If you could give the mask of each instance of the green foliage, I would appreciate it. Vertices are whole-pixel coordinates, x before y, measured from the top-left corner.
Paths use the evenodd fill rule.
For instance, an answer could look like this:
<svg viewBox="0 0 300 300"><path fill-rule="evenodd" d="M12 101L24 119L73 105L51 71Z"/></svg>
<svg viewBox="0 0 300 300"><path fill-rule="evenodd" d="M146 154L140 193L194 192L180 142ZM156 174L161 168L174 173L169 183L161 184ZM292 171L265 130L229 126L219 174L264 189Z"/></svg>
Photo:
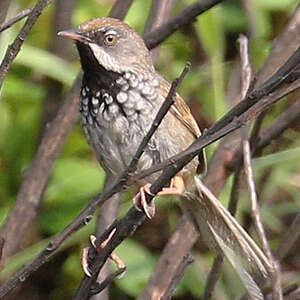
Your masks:
<svg viewBox="0 0 300 300"><path fill-rule="evenodd" d="M55 56L50 50L54 11L53 7L49 7L39 20L23 46L6 80L0 95L0 221L1 225L13 205L22 182L34 157L40 141L43 113L47 91L46 78L50 78L63 85L65 92L69 89L79 69L79 63L72 64L68 61L76 60L75 54L67 61ZM199 119L206 124L211 124L225 113L229 107L227 96L232 79L239 74L238 57L238 50L235 42L239 33L249 32L248 20L240 1L229 0L197 18L194 26L201 48L197 53L189 35L184 31L175 32L161 47L160 57L157 63L158 69L169 81L178 76L187 60L192 61L192 69L180 88L180 93L184 98L196 102L199 108ZM36 224L34 243L11 259L2 273L2 278L6 278L39 252L51 236L62 230L103 187L105 175L94 158L79 126L75 126L63 149L62 154L55 164L45 192L43 204ZM284 138L290 140L289 149L275 151L272 145L265 150L265 156L254 161L256 178L259 183L266 169L271 169L271 175L260 196L264 199L262 206L262 217L267 229L276 234L282 233L286 228L282 221L283 216L299 211L298 186L294 178L299 171L299 144L296 133L291 130L284 133ZM139 239L133 238L125 241L120 245L116 252L127 264L127 273L123 278L115 282L116 287L125 295L136 297L141 293L155 265L156 257L152 252L153 248L161 250L167 239L159 240L162 226L170 232L176 227L178 210L161 198L157 207L162 220L153 223L151 235L158 237L158 244L145 247ZM262 64L269 52L274 37L283 29L284 23L281 19L287 21L297 2L293 0L256 0L250 2L255 6L252 10L254 21L250 50L251 62L256 71ZM56 286L49 299L66 299L65 295L72 295L82 275L79 264L81 248L87 244L88 236L93 230L95 222L76 234L60 249L60 253L69 252L55 281ZM196 262L188 268L176 295L184 298L188 293L197 299L202 296L206 277L213 255L207 254L199 259L195 253ZM96 0L88 1L80 0L74 12L72 21L75 26L88 19L107 15L113 1ZM152 2L135 0L126 21L142 33ZM0 57L2 58L7 46L15 37L21 24L16 25L0 35ZM19 10L33 5L36 1L14 1L10 13L13 17ZM243 192L239 219L243 221L244 213L249 210L248 192ZM218 294L227 293L225 287L231 277L227 270L222 282L217 287ZM280 104L266 120L264 126L271 124L285 106ZM231 183L230 179L220 197L223 202L227 204L230 194ZM131 192L124 196L128 201L121 206L121 216L131 205ZM184 7L180 0L174 9L177 13ZM273 238L272 245L277 243L279 239ZM202 59L195 59L196 54Z"/></svg>
<svg viewBox="0 0 300 300"><path fill-rule="evenodd" d="M142 291L144 289L153 269L155 264L155 260L152 254L148 250L138 243L131 239L127 239L115 250L116 254L123 259L127 267L126 273L124 277L116 281L117 286L130 296L137 297Z"/></svg>
<svg viewBox="0 0 300 300"><path fill-rule="evenodd" d="M22 51L18 57L16 58L15 62L33 70L38 73L48 76L69 86L72 84L75 78L78 71L71 65L67 63L63 60L52 54L47 51L27 45L23 47Z"/></svg>

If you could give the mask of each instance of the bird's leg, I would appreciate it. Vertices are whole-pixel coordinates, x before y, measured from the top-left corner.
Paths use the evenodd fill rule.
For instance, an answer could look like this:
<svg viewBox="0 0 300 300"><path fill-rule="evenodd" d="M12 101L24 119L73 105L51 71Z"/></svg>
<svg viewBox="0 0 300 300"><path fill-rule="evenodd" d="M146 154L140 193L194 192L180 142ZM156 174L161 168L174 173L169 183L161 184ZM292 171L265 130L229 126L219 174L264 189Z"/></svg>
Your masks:
<svg viewBox="0 0 300 300"><path fill-rule="evenodd" d="M150 191L151 184L146 184L145 186L141 187L139 192L137 193L133 199L133 202L135 206L138 210L143 211L149 219L153 218L155 214L155 206L154 199L149 203L148 203L146 198L146 194L153 196L153 195ZM158 195L180 195L184 192L185 188L184 182L182 177L180 176L174 176L171 180L170 186L168 187L163 188L161 192L158 193Z"/></svg>
<svg viewBox="0 0 300 300"><path fill-rule="evenodd" d="M161 192L158 193L158 195L182 195L185 189L185 187L183 179L181 176L175 176L171 179L170 186L168 187L163 188Z"/></svg>
<svg viewBox="0 0 300 300"><path fill-rule="evenodd" d="M90 242L91 244L96 250L99 254L103 250L112 238L116 231L115 227L111 232L106 240L105 240L97 247L95 243L97 238L93 235L90 236ZM85 248L83 249L82 260L82 266L85 274L89 277L91 277L91 271L89 267L88 260L88 249L90 248ZM126 267L123 261L116 254L112 253L109 258L115 263L119 271L124 269L125 272Z"/></svg>

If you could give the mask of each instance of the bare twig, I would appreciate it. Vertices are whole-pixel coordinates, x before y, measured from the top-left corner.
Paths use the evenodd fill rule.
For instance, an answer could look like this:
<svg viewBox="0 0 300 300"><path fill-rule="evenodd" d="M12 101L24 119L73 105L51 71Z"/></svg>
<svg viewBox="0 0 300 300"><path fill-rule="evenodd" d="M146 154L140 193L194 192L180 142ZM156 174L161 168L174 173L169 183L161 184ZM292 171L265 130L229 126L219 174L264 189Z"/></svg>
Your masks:
<svg viewBox="0 0 300 300"><path fill-rule="evenodd" d="M0 262L1 262L3 250L5 240L3 239L5 238L0 238ZM1 267L0 269L1 271Z"/></svg>
<svg viewBox="0 0 300 300"><path fill-rule="evenodd" d="M94 299L96 295L100 293L112 283L114 282L116 278L117 278L124 273L124 269L119 269L113 273L109 275L100 283L97 282L92 288L90 292L90 295L95 295L95 296L91 298Z"/></svg>
<svg viewBox="0 0 300 300"><path fill-rule="evenodd" d="M12 18L4 22L0 25L0 32L1 32L9 28L13 25L18 22L32 13L33 9L34 8L28 8L23 10L15 16Z"/></svg>
<svg viewBox="0 0 300 300"><path fill-rule="evenodd" d="M243 99L246 95L250 85L252 74L248 53L248 41L245 36L241 35L238 40L240 48L241 66L241 88L240 99ZM214 288L217 282L220 275L221 268L223 260L223 256L218 255L215 259L209 274L207 278L204 294L204 300L207 300L211 299ZM233 216L235 215L237 204L238 197L237 197L240 172L240 168L237 168L235 172L234 182L232 186L230 199L229 206L229 210Z"/></svg>
<svg viewBox="0 0 300 300"><path fill-rule="evenodd" d="M109 225L113 223L113 220L117 218L121 196L121 191L115 194L104 203L102 205L99 212L97 218L96 237L99 238L104 232ZM95 295L90 298L93 300L109 300L109 292L107 287L113 282L118 275L122 273L122 270L118 270L113 274L110 275L111 270L110 265L110 259L105 264L97 279L97 282L102 282L94 292ZM133 1L134 0L117 0L114 5L110 11L109 16L121 19L124 19ZM112 182L112 178L107 177L106 180L105 187L109 186Z"/></svg>
<svg viewBox="0 0 300 300"><path fill-rule="evenodd" d="M243 145L244 161L245 171L249 188L251 201L251 208L252 214L254 221L255 227L260 239L262 242L263 249L267 256L274 269L275 270L269 270L272 278L273 296L275 300L279 300L283 299L282 296L281 284L280 275L280 270L278 265L273 256L265 234L261 219L257 201L257 197L256 192L254 180L253 170L251 164L251 157L249 140L246 137L243 141Z"/></svg>
<svg viewBox="0 0 300 300"><path fill-rule="evenodd" d="M286 129L291 127L294 123L298 121L299 123L300 111L300 101L298 100L295 102L276 118L272 125L267 128L261 132L256 140L256 142L253 146L253 150L252 151L254 156L262 149L268 145L271 141L279 137Z"/></svg>
<svg viewBox="0 0 300 300"><path fill-rule="evenodd" d="M296 77L289 77L295 74L292 72L299 62L300 50L299 48L291 57L284 66L283 66L268 80L259 88L248 94L246 98L200 137L186 150L179 155L172 158L173 165L167 168L163 173L152 185L150 190L152 194L156 194L186 164L193 159L194 156L198 154L201 149L211 143L245 124L249 120L253 119L259 113L273 104L281 97L300 87L300 80L294 80ZM100 197L94 200L89 206L85 208L77 218L42 251L40 255L20 271L0 289L0 297L2 297L14 288L20 282L20 278L24 281L32 272L38 268L53 255L55 251L70 234L80 229L91 217L97 205L104 202L108 198L121 189L124 179L123 175L109 190L104 190ZM135 224L133 229L140 223L144 216L133 208L120 226L125 226L129 221ZM113 244L102 252L107 259L113 246L117 246L123 239L119 236L117 231ZM286 80L289 84L287 86L283 85Z"/></svg>
<svg viewBox="0 0 300 300"><path fill-rule="evenodd" d="M110 11L109 16L113 18L117 18L123 20L125 17L133 1L134 0L116 0L114 5Z"/></svg>
<svg viewBox="0 0 300 300"><path fill-rule="evenodd" d="M233 108L220 120L207 130L201 138L197 140L185 151L166 160L165 161L137 174L131 178L131 182L148 176L153 173L165 168L169 169L168 173L176 168L178 171L184 162L184 158L188 157L189 161L196 155L199 150L199 142L204 148L210 143L205 143L203 137L213 136L220 138L226 135L250 121L252 120L263 111L267 109L283 97L298 89L300 85L299 74L295 70L300 60L300 46L289 59L277 72L258 88L247 94L247 96L237 105ZM176 166L172 163L180 157L182 157L181 163Z"/></svg>
<svg viewBox="0 0 300 300"><path fill-rule="evenodd" d="M145 300L150 299L153 297L157 299L166 293L167 287L171 285L172 279L178 270L179 266L184 257L188 254L191 247L194 244L198 237L198 234L195 229L193 225L185 215L181 219L177 229L170 239L162 254L160 255L159 260L148 282L147 288L143 292L138 298L138 300ZM173 247L174 244L180 244L180 247ZM183 237L185 238L183 243Z"/></svg>
<svg viewBox="0 0 300 300"><path fill-rule="evenodd" d="M241 66L241 99L243 99L247 94L248 90L249 90L252 77L252 71L249 59L248 48L248 40L246 36L242 35L241 34L238 40L240 46Z"/></svg>
<svg viewBox="0 0 300 300"><path fill-rule="evenodd" d="M217 255L215 259L214 260L213 264L207 278L203 299L203 300L207 300L211 299L215 286L219 278L222 265L223 261L223 257L221 255Z"/></svg>
<svg viewBox="0 0 300 300"><path fill-rule="evenodd" d="M81 74L74 83L70 93L66 98L65 103L58 112L56 117L47 130L38 149L36 156L19 191L15 204L5 224L1 230L0 236L8 239L9 243L5 244L3 258L3 262L10 256L17 252L24 237L26 238L26 233L34 220L38 212L38 208L41 203L43 194L53 165L60 152L65 140L74 124L76 123L79 117L78 109L79 103L79 90L81 83ZM55 47L61 49L61 43Z"/></svg>
<svg viewBox="0 0 300 300"><path fill-rule="evenodd" d="M115 226L112 225L95 243L97 248L108 236L114 227L116 232L106 247L100 253L96 252L93 260L89 266L91 268L93 276L89 277L85 276L82 281L74 297L74 300L84 299L88 299L88 292L95 281L99 273L108 257L107 254L110 255L113 249L127 237L132 234L143 221L145 218L144 214L137 210L134 206L123 219L117 222ZM127 169L119 179L119 184L125 184L129 176L134 170L139 158L140 158L143 153L145 148L171 106L174 102L174 95L176 94L177 90L183 79L189 70L191 64L187 64L179 78L175 79L172 84L168 94L164 102L152 123L150 128L137 150Z"/></svg>
<svg viewBox="0 0 300 300"><path fill-rule="evenodd" d="M34 7L31 13L28 17L24 25L13 43L8 48L5 55L3 60L0 66L0 90L1 90L3 83L4 79L8 72L13 61L19 52L23 43L37 20L42 13L45 8L55 0L40 0Z"/></svg>
<svg viewBox="0 0 300 300"><path fill-rule="evenodd" d="M69 0L67 1L57 1L55 4L55 9L53 19L49 44L49 51L55 55L67 61L69 61L71 46L66 39L62 39L57 36L57 32L62 29L71 28L71 23L72 15L76 4L76 0ZM52 121L57 113L57 112L63 101L63 83L53 78L47 77L44 81L46 92L45 98L43 102L41 117L39 136L41 140L44 133L44 130L48 123Z"/></svg>
<svg viewBox="0 0 300 300"><path fill-rule="evenodd" d="M0 25L5 20L9 6L11 2L11 0L2 0L0 4Z"/></svg>
<svg viewBox="0 0 300 300"><path fill-rule="evenodd" d="M104 203L102 205L99 211L97 218L96 237L99 238L118 216L119 206L121 199L121 192L114 195L110 198ZM107 260L97 279L97 282L102 282L102 286L104 286L106 278L110 278L110 274L111 270L110 265L110 260ZM109 300L108 289L103 290L98 292L90 299L93 300ZM105 187L108 187L112 182L112 178L107 177L106 180Z"/></svg>
<svg viewBox="0 0 300 300"><path fill-rule="evenodd" d="M237 150L240 143L240 135L234 132L224 138L215 152L210 162L207 175L204 179L204 183L213 191L215 195L219 194L225 182L232 170L235 170L237 165L237 171L235 171L234 184L232 189L232 193L238 192L237 188L239 177L240 164L232 163L230 169L227 167L229 163L235 161L234 157L238 156L241 158L242 151ZM300 12L299 5L290 22L286 27L283 33L275 42L269 57L263 67L256 82L256 87L268 78L272 74L273 74L280 64L292 53L299 43L299 35L297 30L300 20ZM161 278L164 283L164 265L167 264L173 265L182 257L176 253L183 247L187 254L192 247L196 239L196 233L194 232L193 239L186 238L186 231L177 229L169 240L153 272L143 295L151 295L151 292L160 286ZM254 153L256 147L265 147L274 139L278 137L285 130L290 127L292 123L296 121L300 114L300 103L298 100L298 104L295 103L274 121L273 125L263 131L259 136L258 143L254 144ZM231 212L235 209L237 196L232 194L229 208ZM182 226L190 226L192 231L195 231L187 219L182 221ZM168 275L169 277L172 271L169 269ZM280 56L280 63L276 60ZM289 116L291 113L291 119L289 123ZM288 51L285 50L288 43ZM171 256L167 253L175 253Z"/></svg>
<svg viewBox="0 0 300 300"><path fill-rule="evenodd" d="M192 255L188 254L186 255L185 255L179 265L177 270L174 274L171 281L164 294L159 298L156 299L167 300L171 300L173 294L176 288L180 282L183 276L186 269L193 261Z"/></svg>
<svg viewBox="0 0 300 300"><path fill-rule="evenodd" d="M166 22L169 18L174 2L174 0L153 0L152 3L150 14L147 21L146 26L144 30L144 35L154 30ZM159 48L156 47L156 48L151 51L151 54L153 62L157 61L159 54Z"/></svg>
<svg viewBox="0 0 300 300"><path fill-rule="evenodd" d="M206 11L212 7L222 2L224 0L201 0L203 1L198 1L184 9L183 11L155 30L145 35L146 44L149 49L153 49L173 33L181 27L193 21L197 16Z"/></svg>
<svg viewBox="0 0 300 300"><path fill-rule="evenodd" d="M274 270L269 270L272 275L273 289L273 293L274 299L278 300L282 300L282 292L281 287L280 272L279 268L272 255L270 247L268 243L262 223L258 206L258 204L253 171L251 163L251 156L250 143L248 137L248 128L244 127L241 133L243 137L242 138L244 165L245 171L250 194L251 204L251 209L256 229L262 242L264 252L266 253L269 260L271 264L274 268ZM239 38L241 46L242 67L244 71L242 74L242 96L245 97L249 89L252 75L252 72L249 60L248 49L248 41L246 37L242 36Z"/></svg>

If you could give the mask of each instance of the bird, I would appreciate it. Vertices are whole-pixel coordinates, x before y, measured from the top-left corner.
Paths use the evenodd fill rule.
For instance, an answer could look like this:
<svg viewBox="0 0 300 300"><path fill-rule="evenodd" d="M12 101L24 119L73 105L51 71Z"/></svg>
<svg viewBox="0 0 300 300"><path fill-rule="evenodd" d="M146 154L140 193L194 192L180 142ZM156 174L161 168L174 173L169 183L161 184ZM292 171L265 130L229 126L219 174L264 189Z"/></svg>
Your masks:
<svg viewBox="0 0 300 300"><path fill-rule="evenodd" d="M74 40L79 54L83 75L80 99L80 108L83 130L88 142L101 166L111 178L115 178L125 170L133 157L139 145L146 134L169 91L171 84L155 70L150 53L141 36L132 28L122 21L114 18L104 17L90 20L83 23L76 29L72 29L60 31L57 35ZM159 195L179 195L183 207L193 222L196 228L212 250L228 258L240 277L246 289L253 299L263 299L262 293L248 272L249 266L266 277L272 266L263 252L239 224L222 205L202 185L201 181L197 176L206 172L206 163L205 152L201 151L197 156L172 178L170 186L163 188ZM173 104L149 142L136 167L136 172L142 171L162 162L184 150L200 136L201 132L187 104L180 95L176 94ZM140 190L133 200L136 207L144 212L151 219L156 211L152 201L149 205L144 198L145 193L150 193L149 187L158 177L160 173L155 173L135 183L135 188ZM236 259L237 256L246 262L247 267Z"/></svg>

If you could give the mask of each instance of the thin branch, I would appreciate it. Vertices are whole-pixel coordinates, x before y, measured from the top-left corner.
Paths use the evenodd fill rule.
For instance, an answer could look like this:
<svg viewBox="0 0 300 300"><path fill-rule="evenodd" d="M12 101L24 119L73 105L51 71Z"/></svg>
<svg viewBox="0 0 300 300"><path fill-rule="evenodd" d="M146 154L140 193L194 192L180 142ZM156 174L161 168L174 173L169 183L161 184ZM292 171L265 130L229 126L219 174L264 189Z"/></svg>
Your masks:
<svg viewBox="0 0 300 300"><path fill-rule="evenodd" d="M1 90L3 83L4 80L11 66L13 61L21 49L21 47L26 38L30 32L35 23L46 7L51 4L55 0L40 0L34 7L31 13L28 17L24 25L14 41L8 48L5 55L3 60L0 66L0 90Z"/></svg>
<svg viewBox="0 0 300 300"><path fill-rule="evenodd" d="M226 180L233 170L235 170L234 182L234 186L238 186L240 168L241 164L233 164L230 169L227 167L229 163L234 161L236 156L241 157L242 151L237 150L240 143L240 135L234 132L222 139L210 162L207 175L204 179L204 183L213 191L215 195L218 195L223 187ZM194 233L193 239L186 238L186 231L180 230L180 227L174 232L166 245L144 292L145 299L149 299L153 290L160 287L161 281L164 283L165 266L174 265L177 263L181 256L177 254L183 246L187 254L195 242L197 236L193 227L188 219L184 219L181 226L188 226ZM300 20L300 6L299 4L291 20L284 30L283 34L275 41L272 50L257 79L255 87L257 87L267 79L287 58L292 53L299 43L298 27ZM296 102L276 119L272 125L261 133L258 140L258 144L253 145L254 149L260 145L263 147L267 146L271 141L279 136L297 120L300 115L300 100L296 110ZM235 211L238 195L231 195L229 208L230 212ZM236 194L239 190L233 186L232 193ZM168 268L168 276L171 276L172 270ZM291 113L291 123L288 117ZM174 255L168 255L168 253L174 253ZM149 174L153 171L149 170Z"/></svg>
<svg viewBox="0 0 300 300"><path fill-rule="evenodd" d="M299 47L283 66L272 76L264 83L256 89L249 93L247 95L239 104L234 107L223 117L211 127L186 150L179 154L167 159L163 162L152 167L132 177L130 183L148 176L163 169L168 168L168 173L175 169L173 162L175 161L179 162L177 158L181 157L180 163L176 167L177 171L181 168L187 158L191 161L196 154L201 150L199 144L203 147L208 146L212 141L210 136L215 136L216 138L220 138L240 127L244 125L249 121L254 119L255 117L275 103L283 97L298 89L300 85L299 74L295 70L300 62L300 47Z"/></svg>
<svg viewBox="0 0 300 300"><path fill-rule="evenodd" d="M116 18L123 20L125 17L133 2L133 0L116 0L114 5L110 11L109 16L109 17Z"/></svg>
<svg viewBox="0 0 300 300"><path fill-rule="evenodd" d="M172 279L178 270L181 262L183 259L189 252L192 246L198 238L198 234L194 226L187 217L186 215L183 215L176 230L169 240L162 254L161 254L153 272L152 273L146 288L143 292L138 298L138 300L144 300L151 299L152 294L153 295L157 296L157 300L166 293L167 287L171 285ZM172 246L177 244L181 246L176 247Z"/></svg>
<svg viewBox="0 0 300 300"><path fill-rule="evenodd" d="M153 0L152 3L151 10L145 27L144 34L145 35L149 34L152 31L156 29L164 24L168 18L173 5L174 4L174 0Z"/></svg>
<svg viewBox="0 0 300 300"><path fill-rule="evenodd" d="M104 203L101 206L99 213L97 217L96 234L97 238L103 234L106 229L117 217L119 211L119 207L120 203L122 197L121 192L115 194ZM101 282L98 287L98 290L93 291L95 295L91 297L91 300L109 300L109 292L107 288L115 279L119 275L123 272L121 269L110 275L111 270L110 265L109 259L105 264L97 279L97 282ZM133 0L117 0L114 5L110 11L109 16L117 18L123 20L131 6ZM111 185L112 179L107 174L105 186Z"/></svg>
<svg viewBox="0 0 300 300"><path fill-rule="evenodd" d="M248 137L248 128L246 127L241 131L242 137L242 142L244 163L244 167L247 179L248 186L250 194L252 215L254 220L255 226L261 241L262 241L263 249L266 254L271 264L274 268L274 270L269 270L271 274L273 285L273 293L274 299L278 300L282 300L282 293L281 286L280 271L278 266L274 259L268 242L265 233L262 223L260 213L258 206L257 196L256 191L253 171L251 161L251 156L250 143ZM249 60L248 49L248 42L247 37L241 36L239 40L241 45L242 61L242 66L244 70L242 74L242 96L246 96L250 86L252 74L252 72Z"/></svg>
<svg viewBox="0 0 300 300"><path fill-rule="evenodd" d="M202 0L195 3L182 10L178 15L172 18L167 22L163 25L153 31L149 33L145 34L144 39L146 40L146 44L149 49L153 49L173 33L181 27L186 25L194 21L196 17L216 5L222 2L224 0Z"/></svg>
<svg viewBox="0 0 300 300"><path fill-rule="evenodd" d="M96 234L97 240L113 222L117 217L118 215L120 202L122 198L121 192L115 194L104 203L101 206L97 217ZM90 300L109 300L109 294L108 289L105 289L106 278L114 279L109 275L111 272L111 264L109 259L105 264L98 277L96 282L102 282L101 286L104 290L97 292ZM105 184L105 188L111 184L112 180L109 175L107 175ZM107 283L110 284L110 281Z"/></svg>
<svg viewBox="0 0 300 300"><path fill-rule="evenodd" d="M6 18L7 12L9 8L10 2L11 4L11 0L1 0L0 5L0 23L4 22L5 18Z"/></svg>
<svg viewBox="0 0 300 300"><path fill-rule="evenodd" d="M3 249L5 241L4 238L0 238L0 273L1 271L1 267L3 264L2 263L2 259Z"/></svg>
<svg viewBox="0 0 300 300"><path fill-rule="evenodd" d="M154 30L159 27L166 22L169 18L174 2L174 0L153 0L150 13L144 30L144 35ZM151 51L152 61L155 62L157 61L159 54L159 48L157 47Z"/></svg>
<svg viewBox="0 0 300 300"><path fill-rule="evenodd" d="M204 293L203 300L207 300L211 299L215 286L216 285L219 278L221 269L223 262L223 258L221 255L217 255L214 261L210 271L207 277L207 280L205 285L205 289Z"/></svg>
<svg viewBox="0 0 300 300"><path fill-rule="evenodd" d="M193 261L192 255L188 254L184 256L179 265L176 271L173 275L170 282L169 286L166 287L166 291L165 292L159 299L164 300L171 300L172 298L172 296L176 288L180 282L183 276L186 269Z"/></svg>
<svg viewBox="0 0 300 300"><path fill-rule="evenodd" d="M139 211L138 212L134 206L123 219L117 222L115 226L111 226L95 244L97 247L106 239L114 227L117 231L106 247L99 253L97 252L94 258L89 265L93 275L90 277L84 276L78 289L74 297L74 300L84 299L88 299L88 292L93 284L94 284L99 273L108 257L106 254L110 255L113 249L127 237L135 232L136 228L144 221L145 215ZM118 181L123 184L127 181L129 174L133 173L135 167L145 148L171 106L174 102L174 97L182 81L190 68L190 64L187 64L179 78L178 78L173 81L168 94L164 102L152 123L151 127L138 148L127 169Z"/></svg>
<svg viewBox="0 0 300 300"><path fill-rule="evenodd" d="M23 282L34 272L52 257L65 240L84 226L87 225L92 218L97 207L118 192L122 190L130 173L132 173L139 158L143 153L145 147L148 143L156 129L158 127L164 116L168 111L174 100L172 96L176 93L178 85L187 71L187 66L181 76L181 77L173 82L169 93L158 113L149 131L139 146L136 153L127 169L119 178L115 180L111 186L104 189L102 193L94 199L91 202L86 208L82 210L80 214L59 234L38 254L38 256L20 270L9 280L0 287L0 299L2 298L14 289L19 283ZM145 218L144 214L138 211L134 208L132 208L120 224L123 226L124 222L129 226L124 229L127 232L134 231ZM98 241L100 242L104 241L108 237L109 231L107 231L102 235L103 239Z"/></svg>
<svg viewBox="0 0 300 300"><path fill-rule="evenodd" d="M289 228L284 235L280 242L276 252L275 255L276 258L281 261L289 252L299 238L300 234L300 213L298 213L295 218L293 222Z"/></svg>
<svg viewBox="0 0 300 300"><path fill-rule="evenodd" d="M249 60L248 49L248 41L246 37L241 34L238 40L240 48L241 68L241 86L240 99L246 97L250 84L252 76L252 72ZM211 299L215 286L219 278L223 261L223 257L219 255L215 259L209 274L207 280L205 287L204 295L203 299L207 300ZM229 204L229 210L233 216L235 215L237 206L238 196L238 189L240 173L240 168L237 168L235 172L234 181L231 190L231 194Z"/></svg>
<svg viewBox="0 0 300 300"><path fill-rule="evenodd" d="M121 275L124 273L124 269L121 268L121 269L116 270L115 272L109 275L100 283L97 282L93 287L90 292L90 295L95 295L95 296L100 293L111 284Z"/></svg>
<svg viewBox="0 0 300 300"><path fill-rule="evenodd" d="M273 76L263 85L248 95L242 105L238 105L227 114L218 122L208 130L190 147L178 156L176 162L172 159L174 164L171 168L167 168L159 179L154 182L151 189L152 194L158 191L181 169L184 164L189 162L202 148L245 124L249 120L253 119L259 113L273 104L281 97L291 92L300 86L300 80L290 81L296 77L291 78L290 75L295 75L291 72L299 62L298 58L300 50L298 50L278 72ZM85 209L81 213L66 229L51 242L47 248L42 251L40 255L20 271L0 289L0 297L2 297L14 288L20 281L24 281L33 271L38 268L53 255L55 251L64 240L70 236L70 234L78 230L88 222L97 205L103 202L121 188L124 178L122 177L109 189L107 189ZM134 230L138 226L145 216L133 208L121 224L125 225L130 223ZM121 240L118 231L111 246L116 246ZM103 255L107 258L112 250L110 246L103 251ZM288 82L288 86L283 85L285 81ZM123 234L121 229L120 234Z"/></svg>
<svg viewBox="0 0 300 300"><path fill-rule="evenodd" d="M243 142L244 164L251 200L251 209L254 222L257 232L262 243L263 249L267 256L270 262L274 268L274 270L269 270L271 275L272 280L273 294L274 300L281 300L283 299L282 295L280 275L280 271L279 267L272 254L265 233L262 223L257 201L257 197L252 166L251 165L251 159L250 144L248 139L244 138Z"/></svg>
<svg viewBox="0 0 300 300"><path fill-rule="evenodd" d="M0 25L0 32L2 32L9 28L13 25L18 22L24 18L25 18L32 13L33 9L34 8L28 8L23 10L15 16L12 18L4 22Z"/></svg>
<svg viewBox="0 0 300 300"><path fill-rule="evenodd" d="M15 204L10 214L1 230L0 236L2 236L9 241L8 245L5 245L4 249L3 260L17 252L20 246L21 239L28 231L28 229L34 220L38 212L38 207L40 207L44 191L45 190L52 167L59 154L66 139L73 126L79 118L78 108L79 104L79 91L81 83L81 75L78 75L63 105L47 130L37 151L36 156L19 191Z"/></svg>
<svg viewBox="0 0 300 300"><path fill-rule="evenodd" d="M294 123L298 121L299 123L300 111L300 100L297 100L289 107L282 113L277 117L271 126L261 132L257 139L255 144L253 145L253 149L252 151L254 156L257 156L257 153L269 144L273 140L277 138L287 129L293 126Z"/></svg>

